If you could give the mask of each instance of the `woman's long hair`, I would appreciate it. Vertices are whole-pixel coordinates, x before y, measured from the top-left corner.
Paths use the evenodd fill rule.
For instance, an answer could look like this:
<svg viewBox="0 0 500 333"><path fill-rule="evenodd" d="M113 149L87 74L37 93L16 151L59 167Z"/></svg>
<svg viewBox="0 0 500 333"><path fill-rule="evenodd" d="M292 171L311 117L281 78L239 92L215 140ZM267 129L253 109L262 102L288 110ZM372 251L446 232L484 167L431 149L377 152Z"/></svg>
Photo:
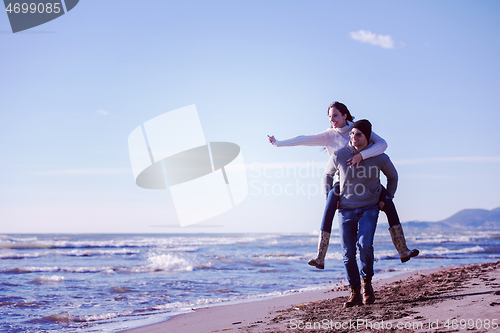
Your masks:
<svg viewBox="0 0 500 333"><path fill-rule="evenodd" d="M346 120L349 121L353 122L354 118L351 114L346 105L337 101L336 101L332 103L331 103L327 110L327 115L329 115L329 112L331 108L335 108L336 109L343 115L347 115L347 116Z"/></svg>

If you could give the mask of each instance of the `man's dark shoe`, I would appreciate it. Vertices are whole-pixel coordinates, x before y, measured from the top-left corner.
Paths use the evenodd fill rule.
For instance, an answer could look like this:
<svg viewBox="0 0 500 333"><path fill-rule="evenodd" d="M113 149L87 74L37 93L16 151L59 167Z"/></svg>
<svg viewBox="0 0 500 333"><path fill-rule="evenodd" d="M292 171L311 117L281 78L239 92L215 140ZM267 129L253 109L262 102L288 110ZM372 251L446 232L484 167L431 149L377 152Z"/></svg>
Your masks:
<svg viewBox="0 0 500 333"><path fill-rule="evenodd" d="M371 281L371 278L364 278L362 279L363 289L363 302L365 305L369 304L373 304L375 301L375 296Z"/></svg>
<svg viewBox="0 0 500 333"><path fill-rule="evenodd" d="M358 305L362 305L363 303L362 297L361 294L361 287L357 286L359 287L351 287L350 291L351 293L349 300L345 303L344 304L344 308L347 308L352 307Z"/></svg>

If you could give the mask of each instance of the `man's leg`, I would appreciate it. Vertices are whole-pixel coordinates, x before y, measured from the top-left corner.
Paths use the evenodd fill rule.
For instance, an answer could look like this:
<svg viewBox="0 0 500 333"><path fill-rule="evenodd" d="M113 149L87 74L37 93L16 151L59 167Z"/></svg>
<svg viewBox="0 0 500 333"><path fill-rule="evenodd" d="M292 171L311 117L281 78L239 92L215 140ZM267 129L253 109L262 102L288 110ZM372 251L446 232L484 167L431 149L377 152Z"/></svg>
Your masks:
<svg viewBox="0 0 500 333"><path fill-rule="evenodd" d="M339 210L339 214L340 236L342 249L343 259L350 287L350 297L347 302L343 303L345 308L351 307L362 304L362 298L360 290L361 288L360 284L361 284L356 257L356 244L358 224L358 217L357 210L341 209L343 210Z"/></svg>
<svg viewBox="0 0 500 333"><path fill-rule="evenodd" d="M364 278L371 278L373 275L374 251L373 246L374 237L378 216L379 210L377 205L372 205L364 208L359 219L358 226L358 240L357 244L360 252L361 270L361 276Z"/></svg>
<svg viewBox="0 0 500 333"><path fill-rule="evenodd" d="M347 275L350 287L359 287L361 284L358 267L356 260L356 242L358 230L358 215L354 209L338 209L339 217L340 237L342 250L343 260Z"/></svg>
<svg viewBox="0 0 500 333"><path fill-rule="evenodd" d="M375 302L375 295L371 283L372 277L374 273L373 267L374 259L374 253L373 244L379 209L377 205L372 205L364 208L359 219L358 242L357 244L360 251L361 270L361 274L363 281L363 302L366 304L371 304Z"/></svg>

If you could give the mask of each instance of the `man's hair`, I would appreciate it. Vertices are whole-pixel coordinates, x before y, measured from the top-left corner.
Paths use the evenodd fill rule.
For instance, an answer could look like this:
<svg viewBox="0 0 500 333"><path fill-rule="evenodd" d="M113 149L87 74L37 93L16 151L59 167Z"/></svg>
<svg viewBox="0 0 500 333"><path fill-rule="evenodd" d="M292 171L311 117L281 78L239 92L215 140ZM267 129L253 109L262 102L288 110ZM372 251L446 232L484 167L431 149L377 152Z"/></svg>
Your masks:
<svg viewBox="0 0 500 333"><path fill-rule="evenodd" d="M368 142L370 141L371 131L372 133L372 127L371 123L367 120L365 119L361 119L363 120L356 121L352 126L352 128L356 128L362 132L366 137Z"/></svg>

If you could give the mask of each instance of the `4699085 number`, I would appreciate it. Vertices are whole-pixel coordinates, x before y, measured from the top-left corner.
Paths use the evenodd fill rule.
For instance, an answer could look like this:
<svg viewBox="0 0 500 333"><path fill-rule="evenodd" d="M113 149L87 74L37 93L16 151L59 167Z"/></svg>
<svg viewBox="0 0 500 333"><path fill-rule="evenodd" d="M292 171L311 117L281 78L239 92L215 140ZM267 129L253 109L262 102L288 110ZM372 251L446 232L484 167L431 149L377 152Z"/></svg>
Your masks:
<svg viewBox="0 0 500 333"><path fill-rule="evenodd" d="M10 3L6 8L6 10L9 14L13 12L14 13L49 13L47 14L53 13L58 14L61 10L60 3L21 3L16 3L14 4Z"/></svg>
<svg viewBox="0 0 500 333"><path fill-rule="evenodd" d="M463 329L476 330L487 329L487 330L491 329L495 330L499 328L499 324L497 323L497 319L491 319L493 320L485 319L476 319L478 320L470 319L468 320L462 319L459 321L456 319L450 320L449 318L442 326L448 329L456 329L460 328Z"/></svg>

